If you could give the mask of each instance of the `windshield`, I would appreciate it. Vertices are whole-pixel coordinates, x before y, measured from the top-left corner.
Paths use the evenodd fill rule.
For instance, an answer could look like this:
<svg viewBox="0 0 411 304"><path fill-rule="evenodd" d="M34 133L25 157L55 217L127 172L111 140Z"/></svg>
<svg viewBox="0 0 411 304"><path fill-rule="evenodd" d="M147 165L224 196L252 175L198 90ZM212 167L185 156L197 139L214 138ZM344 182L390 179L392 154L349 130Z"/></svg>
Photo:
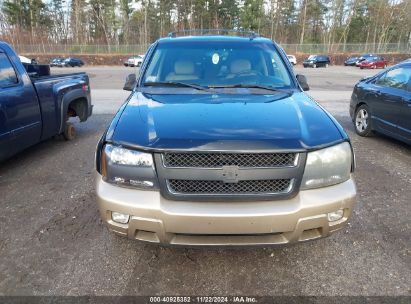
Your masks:
<svg viewBox="0 0 411 304"><path fill-rule="evenodd" d="M274 46L267 43L255 43L212 41L204 41L188 42L159 43L154 53L143 77L143 82L145 86L168 83L183 83L205 87L228 87L238 85L245 87L249 85L256 85L277 88L290 88L293 84L289 73Z"/></svg>
<svg viewBox="0 0 411 304"><path fill-rule="evenodd" d="M308 58L308 60L315 60L317 56L315 55L310 55Z"/></svg>

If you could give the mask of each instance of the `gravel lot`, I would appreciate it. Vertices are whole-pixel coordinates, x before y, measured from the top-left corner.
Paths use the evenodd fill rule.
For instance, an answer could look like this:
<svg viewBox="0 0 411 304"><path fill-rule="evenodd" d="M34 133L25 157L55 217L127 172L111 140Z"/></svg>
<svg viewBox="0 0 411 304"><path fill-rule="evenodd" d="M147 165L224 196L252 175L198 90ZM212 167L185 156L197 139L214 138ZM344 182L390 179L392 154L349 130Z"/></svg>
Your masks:
<svg viewBox="0 0 411 304"><path fill-rule="evenodd" d="M348 104L353 85L362 77L376 73L351 67L331 67L327 69L306 69L295 67L296 72L305 74L312 89L308 92L328 109L347 130L352 140L357 158L357 170L358 202L349 225L343 230L326 239L286 247L250 249L189 249L154 246L121 238L109 233L100 220L95 201L93 157L96 143L117 109L127 97L127 93L121 90L125 76L134 69L122 67L80 68L52 69L56 73L85 70L90 74L95 113L85 124L77 124L78 138L70 143L57 138L41 143L0 165L0 295L227 295L231 294L254 295L411 295L410 206L411 174L411 147L386 137L361 138L356 135L348 115Z"/></svg>

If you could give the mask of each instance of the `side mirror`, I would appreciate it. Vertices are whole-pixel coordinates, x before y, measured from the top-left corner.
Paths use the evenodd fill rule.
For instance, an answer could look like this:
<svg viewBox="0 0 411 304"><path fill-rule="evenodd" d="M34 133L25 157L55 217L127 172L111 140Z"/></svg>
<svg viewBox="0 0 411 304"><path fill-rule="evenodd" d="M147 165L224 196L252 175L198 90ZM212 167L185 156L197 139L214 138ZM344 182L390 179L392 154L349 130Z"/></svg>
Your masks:
<svg viewBox="0 0 411 304"><path fill-rule="evenodd" d="M300 74L297 74L296 76L297 80L299 83L301 87L304 91L306 91L310 90L309 86L307 82L307 80L305 76Z"/></svg>
<svg viewBox="0 0 411 304"><path fill-rule="evenodd" d="M136 79L136 75L133 73L134 74L130 74L126 77L126 81L124 85L123 90L130 91L132 91L134 87L135 86L137 81Z"/></svg>

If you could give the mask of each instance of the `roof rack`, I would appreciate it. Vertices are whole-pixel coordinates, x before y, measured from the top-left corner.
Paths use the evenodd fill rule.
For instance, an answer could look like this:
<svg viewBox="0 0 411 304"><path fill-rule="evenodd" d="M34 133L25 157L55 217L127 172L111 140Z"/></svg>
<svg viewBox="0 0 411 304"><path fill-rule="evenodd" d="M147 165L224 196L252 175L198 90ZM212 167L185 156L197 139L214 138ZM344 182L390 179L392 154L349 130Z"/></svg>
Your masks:
<svg viewBox="0 0 411 304"><path fill-rule="evenodd" d="M173 38L178 37L176 36L197 35L222 35L235 36L233 35L247 37L251 39L253 39L260 36L259 35L259 34L253 31L240 30L224 29L189 29L185 30L181 30L175 31L168 33L168 37Z"/></svg>

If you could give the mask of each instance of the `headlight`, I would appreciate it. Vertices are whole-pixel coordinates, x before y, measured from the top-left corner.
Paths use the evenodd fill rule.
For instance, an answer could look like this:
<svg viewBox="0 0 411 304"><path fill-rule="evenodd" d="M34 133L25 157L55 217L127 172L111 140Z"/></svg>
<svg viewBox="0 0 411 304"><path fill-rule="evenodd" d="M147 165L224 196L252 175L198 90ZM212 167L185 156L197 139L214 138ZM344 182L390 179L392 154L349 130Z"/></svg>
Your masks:
<svg viewBox="0 0 411 304"><path fill-rule="evenodd" d="M350 143L345 142L331 147L307 153L307 158L306 165L302 181L301 188L303 190L329 186L344 182L350 178L353 158Z"/></svg>
<svg viewBox="0 0 411 304"><path fill-rule="evenodd" d="M109 145L109 144L105 146L105 152L107 157L109 157L110 161L114 164L133 166L144 167L151 167L153 164L153 159L151 154L127 149L117 146Z"/></svg>
<svg viewBox="0 0 411 304"><path fill-rule="evenodd" d="M105 181L111 183L121 186L131 187L148 190L153 190L158 189L158 182L154 166L153 158L152 154L124 148L120 146L115 146L110 144L106 144L103 149L101 159L101 172Z"/></svg>

